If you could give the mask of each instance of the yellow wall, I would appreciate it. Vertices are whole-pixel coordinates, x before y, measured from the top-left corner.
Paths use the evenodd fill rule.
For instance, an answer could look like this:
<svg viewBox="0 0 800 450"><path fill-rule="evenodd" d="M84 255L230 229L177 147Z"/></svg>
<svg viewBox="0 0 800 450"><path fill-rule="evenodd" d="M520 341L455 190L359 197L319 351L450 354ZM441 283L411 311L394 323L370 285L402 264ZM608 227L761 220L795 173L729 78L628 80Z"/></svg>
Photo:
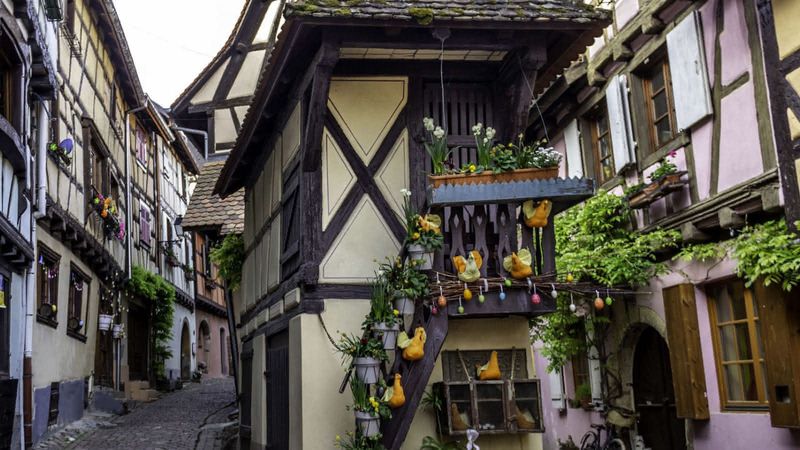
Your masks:
<svg viewBox="0 0 800 450"><path fill-rule="evenodd" d="M347 369L342 365L340 355L335 352L316 316L304 314L292 319L290 327L290 384L290 396L291 400L290 422L292 441L290 448L294 450L331 450L335 436L354 430L353 414L347 408L353 401L348 388L342 395L337 390ZM527 366L529 375L534 378L533 357L528 336L528 323L525 318L512 317L501 319L476 319L451 321L448 335L443 350L475 350L525 348L528 356ZM326 300L323 318L328 330L333 334L339 331L360 334L361 323L369 308L368 300ZM483 448L508 450L523 449L532 450L541 449L541 439L539 435L524 434L516 435L483 436L478 441ZM419 409L402 449L418 449L424 436L436 436L435 419L431 412ZM442 364L438 360L429 384L442 380Z"/></svg>
<svg viewBox="0 0 800 450"><path fill-rule="evenodd" d="M793 0L773 0L773 10L780 57L782 59L789 55L800 48L800 31L797 27L797 18L800 17L800 2Z"/></svg>
<svg viewBox="0 0 800 450"><path fill-rule="evenodd" d="M266 337L262 334L253 339L252 380L251 398L260 400L266 398L266 379L263 375L267 369L266 364ZM262 401L251 401L251 442L254 444L266 445L266 402Z"/></svg>

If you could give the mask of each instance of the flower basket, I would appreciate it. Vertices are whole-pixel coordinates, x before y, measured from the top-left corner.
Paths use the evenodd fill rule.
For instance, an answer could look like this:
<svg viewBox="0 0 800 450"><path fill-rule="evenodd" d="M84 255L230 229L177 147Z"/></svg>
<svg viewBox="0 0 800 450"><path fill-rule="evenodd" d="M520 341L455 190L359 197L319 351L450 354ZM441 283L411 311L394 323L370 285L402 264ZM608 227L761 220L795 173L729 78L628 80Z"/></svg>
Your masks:
<svg viewBox="0 0 800 450"><path fill-rule="evenodd" d="M485 184L514 182L556 178L558 176L559 166L545 168L533 168L517 169L505 172L496 173L488 170L478 173L451 174L443 175L429 175L430 184L435 188L446 185Z"/></svg>
<svg viewBox="0 0 800 450"><path fill-rule="evenodd" d="M371 413L359 411L354 411L357 428L358 428L362 436L369 437L376 436L380 431L380 418L371 414Z"/></svg>
<svg viewBox="0 0 800 450"><path fill-rule="evenodd" d="M176 255L173 254L168 252L166 255L166 262L169 266L173 267L177 267L181 265L181 264Z"/></svg>
<svg viewBox="0 0 800 450"><path fill-rule="evenodd" d="M184 274L185 278L187 281L191 281L195 280L195 275L194 271L190 268L184 268Z"/></svg>
<svg viewBox="0 0 800 450"><path fill-rule="evenodd" d="M114 324L112 328L112 335L114 339L118 339L122 337L123 331L123 324Z"/></svg>
<svg viewBox="0 0 800 450"><path fill-rule="evenodd" d="M83 326L83 321L81 320L77 317L72 317L68 318L67 326L69 330L76 331L80 330Z"/></svg>
<svg viewBox="0 0 800 450"><path fill-rule="evenodd" d="M383 348L386 350L393 350L396 346L398 333L400 329L400 325L396 323L396 324L389 326L384 322L372 324L372 330L376 337L380 338L382 340Z"/></svg>
<svg viewBox="0 0 800 450"><path fill-rule="evenodd" d="M415 311L415 304L414 300L407 297L398 297L393 302L394 308L398 310L400 314L405 315L413 315Z"/></svg>
<svg viewBox="0 0 800 450"><path fill-rule="evenodd" d="M72 155L73 143L72 139L66 139L58 143L52 142L48 144L48 149L53 155L57 157L64 166L69 167L72 162Z"/></svg>
<svg viewBox="0 0 800 450"><path fill-rule="evenodd" d="M409 258L412 260L421 261L417 268L419 270L431 270L433 265L433 256L434 252L421 245L416 244L408 245Z"/></svg>
<svg viewBox="0 0 800 450"><path fill-rule="evenodd" d="M98 331L108 331L111 329L111 325L113 320L113 315L105 314L99 314L98 321Z"/></svg>
<svg viewBox="0 0 800 450"><path fill-rule="evenodd" d="M374 384L378 382L380 377L380 360L372 357L357 357L353 359L353 366L354 366L357 378L366 384Z"/></svg>

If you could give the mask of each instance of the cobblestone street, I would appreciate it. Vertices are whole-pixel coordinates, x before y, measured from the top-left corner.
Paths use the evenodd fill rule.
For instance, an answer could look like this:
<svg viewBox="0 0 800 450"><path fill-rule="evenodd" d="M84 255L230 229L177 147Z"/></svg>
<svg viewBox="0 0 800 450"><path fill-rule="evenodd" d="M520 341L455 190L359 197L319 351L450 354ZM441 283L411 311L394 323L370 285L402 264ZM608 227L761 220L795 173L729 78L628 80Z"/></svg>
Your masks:
<svg viewBox="0 0 800 450"><path fill-rule="evenodd" d="M231 434L235 423L230 422L228 415L236 409L232 403L235 397L233 378L203 380L201 384L187 382L182 390L166 394L156 401L138 405L128 414L120 416L92 415L68 427L37 445L36 449L49 449L98 450L107 449L154 450L193 449L204 450L223 449Z"/></svg>

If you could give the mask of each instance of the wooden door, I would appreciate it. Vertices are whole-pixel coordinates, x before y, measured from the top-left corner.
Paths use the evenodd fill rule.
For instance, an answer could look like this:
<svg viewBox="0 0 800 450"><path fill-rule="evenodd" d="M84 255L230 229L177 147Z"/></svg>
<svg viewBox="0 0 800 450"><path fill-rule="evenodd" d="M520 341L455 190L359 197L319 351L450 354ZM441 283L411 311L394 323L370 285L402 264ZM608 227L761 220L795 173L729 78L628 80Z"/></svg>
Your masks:
<svg viewBox="0 0 800 450"><path fill-rule="evenodd" d="M14 418L16 405L18 381L17 379L0 379L0 448L10 448L14 425Z"/></svg>
<svg viewBox="0 0 800 450"><path fill-rule="evenodd" d="M638 433L643 437L645 446L654 450L686 450L684 420L677 417L677 413L670 365L669 350L665 341L655 329L649 327L642 332L635 350L633 372L633 385L636 410L640 415L638 423Z"/></svg>
<svg viewBox="0 0 800 450"><path fill-rule="evenodd" d="M249 448L249 442L251 434L251 407L252 403L253 355L252 341L248 341L243 344L241 356L241 366L240 407L240 428L241 448Z"/></svg>
<svg viewBox="0 0 800 450"><path fill-rule="evenodd" d="M284 450L289 448L289 374L288 331L284 331L268 339L266 355L267 369L265 374L266 378L267 416L267 450Z"/></svg>
<svg viewBox="0 0 800 450"><path fill-rule="evenodd" d="M148 375L147 368L149 343L148 322L148 311L144 308L131 303L128 315L128 324L129 328L128 339L128 356L129 374L130 380L148 380Z"/></svg>
<svg viewBox="0 0 800 450"><path fill-rule="evenodd" d="M113 375L114 347L113 339L111 331L98 331L96 339L96 347L94 367L95 377L95 383L100 386L113 387L114 385Z"/></svg>
<svg viewBox="0 0 800 450"><path fill-rule="evenodd" d="M190 333L188 323L184 322L182 327L181 336L180 358L181 376L181 380L189 380L191 377L191 354Z"/></svg>

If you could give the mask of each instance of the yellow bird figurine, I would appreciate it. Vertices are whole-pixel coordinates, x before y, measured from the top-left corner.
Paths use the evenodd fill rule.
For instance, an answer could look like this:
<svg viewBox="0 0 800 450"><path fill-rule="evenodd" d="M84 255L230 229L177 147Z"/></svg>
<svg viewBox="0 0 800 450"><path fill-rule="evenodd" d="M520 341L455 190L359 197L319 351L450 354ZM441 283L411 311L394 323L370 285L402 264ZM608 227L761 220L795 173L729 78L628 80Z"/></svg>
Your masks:
<svg viewBox="0 0 800 450"><path fill-rule="evenodd" d="M387 388L386 393L384 397L391 409L395 409L400 407L404 405L406 401L403 388L401 384L401 376L398 372L394 376L394 382L392 387Z"/></svg>
<svg viewBox="0 0 800 450"><path fill-rule="evenodd" d="M422 359L424 355L424 345L426 341L426 333L423 327L417 327L415 330L414 336L404 349L402 355L405 360L412 361L417 361Z"/></svg>
<svg viewBox="0 0 800 450"><path fill-rule="evenodd" d="M514 413L518 428L527 430L536 429L537 425L535 420L532 415L528 410L521 411L518 404L514 403L515 413Z"/></svg>
<svg viewBox="0 0 800 450"><path fill-rule="evenodd" d="M540 201L536 204L533 200L529 200L523 203L523 207L522 207L525 219L525 223L528 227L535 228L542 228L548 225L548 218L551 212L552 206L552 201L545 199Z"/></svg>
<svg viewBox="0 0 800 450"><path fill-rule="evenodd" d="M467 259L460 255L452 257L452 261L458 273L459 280L468 283L476 281L481 277L480 269L482 266L482 258L480 254L477 250L473 250L468 254Z"/></svg>
<svg viewBox="0 0 800 450"><path fill-rule="evenodd" d="M427 232L432 231L436 234L440 234L441 223L441 219L438 215L432 214L427 215L418 217L418 225L421 230Z"/></svg>
<svg viewBox="0 0 800 450"><path fill-rule="evenodd" d="M487 380L497 380L501 379L501 374L498 361L498 356L497 351L492 351L489 362L486 365L478 367L477 370L478 379L482 381Z"/></svg>
<svg viewBox="0 0 800 450"><path fill-rule="evenodd" d="M532 257L531 253L528 249L524 248L517 253L513 253L510 255L505 257L503 261L503 266L506 271L511 274L512 278L517 279L524 279L531 276L533 273L532 266Z"/></svg>
<svg viewBox="0 0 800 450"><path fill-rule="evenodd" d="M465 413L461 413L458 409L456 403L451 403L451 411L452 429L455 431L466 431L469 427L469 418Z"/></svg>

